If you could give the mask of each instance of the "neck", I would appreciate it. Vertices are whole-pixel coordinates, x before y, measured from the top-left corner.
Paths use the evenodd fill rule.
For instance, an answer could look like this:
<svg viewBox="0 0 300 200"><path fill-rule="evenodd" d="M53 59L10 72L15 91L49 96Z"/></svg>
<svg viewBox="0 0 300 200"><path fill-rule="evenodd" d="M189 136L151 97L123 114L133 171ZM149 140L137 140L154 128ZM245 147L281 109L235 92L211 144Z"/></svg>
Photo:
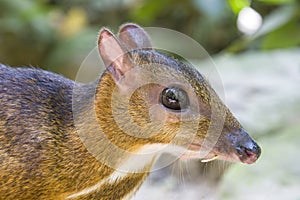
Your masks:
<svg viewBox="0 0 300 200"><path fill-rule="evenodd" d="M108 191L113 191L123 199L132 195L137 190L148 175L151 169L157 155L142 156L143 158L141 159L141 155L150 151L154 151L154 149L158 147L152 146L145 146L137 152L140 156L133 155L123 160L122 164L119 168L114 170L111 174L98 182L94 184L68 196L67 199L71 199L93 194L93 193L98 192L103 196ZM121 187L122 184L124 187ZM127 190L124 190L125 187Z"/></svg>
<svg viewBox="0 0 300 200"><path fill-rule="evenodd" d="M76 191L69 194L68 198L70 199L97 193L104 195L110 191L114 191L122 198L130 194L139 187L148 174L158 153L151 153L156 151L159 145L150 144L148 140L144 139L140 139L124 134L115 121L112 114L111 101L114 84L109 75L104 74L96 90L95 84L85 85L75 85L73 92L73 109L74 125L78 134L86 149L81 159L85 160L89 159L88 163L81 163L81 177L88 177L89 179L89 184ZM93 170L94 174L85 174L87 169ZM93 158L87 155L93 154ZM90 181L91 179L95 179L97 181ZM124 192L124 188L129 188ZM127 184L123 187L120 185Z"/></svg>

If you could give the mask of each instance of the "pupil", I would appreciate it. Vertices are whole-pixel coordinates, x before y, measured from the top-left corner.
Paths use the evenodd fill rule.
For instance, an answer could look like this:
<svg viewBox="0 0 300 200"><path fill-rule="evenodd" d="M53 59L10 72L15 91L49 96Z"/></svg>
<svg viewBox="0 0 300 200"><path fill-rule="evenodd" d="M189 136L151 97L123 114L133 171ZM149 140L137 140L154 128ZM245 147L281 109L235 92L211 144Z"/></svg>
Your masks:
<svg viewBox="0 0 300 200"><path fill-rule="evenodd" d="M188 107L188 100L187 93L183 90L179 88L173 87L172 88L168 88L164 89L161 95L161 103L166 107L170 109L176 110L180 110Z"/></svg>
<svg viewBox="0 0 300 200"><path fill-rule="evenodd" d="M173 88L172 88L168 90L167 89L167 94L166 95L169 99L169 101L174 102L179 102L178 96L178 92Z"/></svg>

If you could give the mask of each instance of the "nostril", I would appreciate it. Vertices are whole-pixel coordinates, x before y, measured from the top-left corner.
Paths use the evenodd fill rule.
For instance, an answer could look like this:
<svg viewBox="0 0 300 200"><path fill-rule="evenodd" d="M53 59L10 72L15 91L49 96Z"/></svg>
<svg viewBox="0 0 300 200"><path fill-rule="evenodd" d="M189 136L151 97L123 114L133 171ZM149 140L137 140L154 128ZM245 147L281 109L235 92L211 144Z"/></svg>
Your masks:
<svg viewBox="0 0 300 200"><path fill-rule="evenodd" d="M256 161L259 157L261 153L261 148L253 141L252 143L244 146L240 146L236 147L236 152L237 150L238 155L242 161L248 163L252 163Z"/></svg>
<svg viewBox="0 0 300 200"><path fill-rule="evenodd" d="M258 153L255 152L248 149L245 149L245 151L246 155L250 158L256 158L256 160L259 156Z"/></svg>
<svg viewBox="0 0 300 200"><path fill-rule="evenodd" d="M261 149L255 142L251 149L246 149L247 151L246 150L247 154L249 154L247 153L254 154L258 157L257 158L260 156L261 152Z"/></svg>
<svg viewBox="0 0 300 200"><path fill-rule="evenodd" d="M258 158L260 156L261 152L261 150L259 146L253 141L252 140L252 145L249 145L249 147L245 147L245 149L246 153L250 156L256 156Z"/></svg>
<svg viewBox="0 0 300 200"><path fill-rule="evenodd" d="M244 147L240 146L239 146L235 148L237 149L236 150L239 156L242 157L244 154Z"/></svg>

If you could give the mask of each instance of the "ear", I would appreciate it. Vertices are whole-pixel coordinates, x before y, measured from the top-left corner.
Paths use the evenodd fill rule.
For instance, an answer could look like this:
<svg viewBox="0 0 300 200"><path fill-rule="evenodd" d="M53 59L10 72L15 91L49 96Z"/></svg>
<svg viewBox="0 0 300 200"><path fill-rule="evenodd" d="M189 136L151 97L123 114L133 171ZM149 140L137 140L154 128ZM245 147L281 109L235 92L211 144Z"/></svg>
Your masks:
<svg viewBox="0 0 300 200"><path fill-rule="evenodd" d="M124 24L119 30L119 37L120 39L128 49L128 50L143 49L152 49L152 47L150 39L147 33L139 26L135 24L131 23L126 23L128 24Z"/></svg>
<svg viewBox="0 0 300 200"><path fill-rule="evenodd" d="M133 65L132 66L131 60L127 52L114 35L110 31L106 29L102 29L99 36L98 43L98 47L99 53L102 58L105 65L107 69L111 74L116 83L117 82L123 77L125 73L131 69Z"/></svg>

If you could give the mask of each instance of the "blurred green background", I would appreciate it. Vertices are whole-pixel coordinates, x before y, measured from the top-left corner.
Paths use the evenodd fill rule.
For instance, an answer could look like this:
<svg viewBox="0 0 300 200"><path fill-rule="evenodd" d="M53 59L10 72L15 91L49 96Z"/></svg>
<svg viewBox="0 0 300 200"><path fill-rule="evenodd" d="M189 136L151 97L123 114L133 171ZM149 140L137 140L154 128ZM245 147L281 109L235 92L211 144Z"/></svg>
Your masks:
<svg viewBox="0 0 300 200"><path fill-rule="evenodd" d="M286 48L300 45L300 3L293 0L231 0L227 1L221 0L105 0L0 0L0 59L2 63L14 66L30 66L39 67L60 73L70 78L74 77L79 66L84 58L96 44L96 38L100 28L106 26L116 31L119 25L126 22L134 22L144 26L164 27L176 30L186 34L199 42L211 54L216 54L220 52L239 52L250 49L260 49L267 50L277 48ZM264 19L262 28L257 33L245 37L238 29L236 23L238 14L243 8L250 6L256 10Z"/></svg>

